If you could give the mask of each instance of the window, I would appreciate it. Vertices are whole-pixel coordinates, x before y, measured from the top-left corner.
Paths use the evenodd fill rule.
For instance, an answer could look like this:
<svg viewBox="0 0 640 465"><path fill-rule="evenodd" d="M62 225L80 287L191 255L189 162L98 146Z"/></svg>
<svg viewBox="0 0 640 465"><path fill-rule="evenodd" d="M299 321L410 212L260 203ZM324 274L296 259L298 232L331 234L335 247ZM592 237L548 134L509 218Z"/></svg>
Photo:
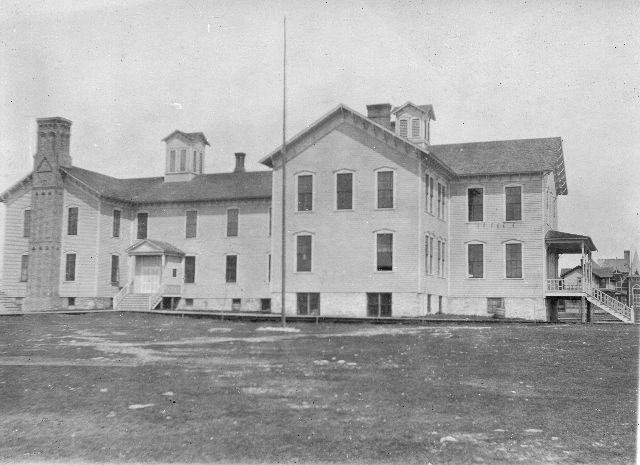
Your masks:
<svg viewBox="0 0 640 465"><path fill-rule="evenodd" d="M514 186L512 187L505 187L505 203L506 201L505 209L506 213L505 220L508 221L520 221L522 218L522 210L521 199L522 186Z"/></svg>
<svg viewBox="0 0 640 465"><path fill-rule="evenodd" d="M195 238L197 234L197 222L198 212L194 210L186 211L186 238Z"/></svg>
<svg viewBox="0 0 640 465"><path fill-rule="evenodd" d="M190 298L186 298L188 299L185 299L185 305L188 307L192 307L194 303L194 299Z"/></svg>
<svg viewBox="0 0 640 465"><path fill-rule="evenodd" d="M367 317L391 317L392 313L392 293L367 293Z"/></svg>
<svg viewBox="0 0 640 465"><path fill-rule="evenodd" d="M488 314L495 314L497 308L504 308L504 302L503 298L487 298L487 308Z"/></svg>
<svg viewBox="0 0 640 465"><path fill-rule="evenodd" d="M408 120L406 119L401 119L399 123L399 132L400 136L405 137L409 136L408 135Z"/></svg>
<svg viewBox="0 0 640 465"><path fill-rule="evenodd" d="M23 211L23 237L27 237L26 238L30 237L31 223L31 210L28 210L28 209Z"/></svg>
<svg viewBox="0 0 640 465"><path fill-rule="evenodd" d="M176 152L175 150L171 150L170 153L170 157L169 172L175 172L176 170Z"/></svg>
<svg viewBox="0 0 640 465"><path fill-rule="evenodd" d="M20 282L27 282L28 280L29 255L28 254L25 254L21 255L21 265Z"/></svg>
<svg viewBox="0 0 640 465"><path fill-rule="evenodd" d="M68 307L75 307L76 303L76 298L74 297L68 297L67 302L68 300Z"/></svg>
<svg viewBox="0 0 640 465"><path fill-rule="evenodd" d="M313 211L313 175L298 175L297 178L297 188L298 196L297 211Z"/></svg>
<svg viewBox="0 0 640 465"><path fill-rule="evenodd" d="M432 306L431 301L432 296L431 294L427 294L427 313L430 314L432 310Z"/></svg>
<svg viewBox="0 0 640 465"><path fill-rule="evenodd" d="M261 311L266 312L270 312L271 310L271 299L269 298L262 298L261 300L260 298L261 304Z"/></svg>
<svg viewBox="0 0 640 465"><path fill-rule="evenodd" d="M185 256L184 263L185 264L184 281L186 283L195 283L196 267L196 256Z"/></svg>
<svg viewBox="0 0 640 465"><path fill-rule="evenodd" d="M411 137L414 138L419 138L420 136L420 120L417 118L412 118L411 123Z"/></svg>
<svg viewBox="0 0 640 465"><path fill-rule="evenodd" d="M443 312L443 298L442 296L438 296L438 314L442 314Z"/></svg>
<svg viewBox="0 0 640 465"><path fill-rule="evenodd" d="M468 188L468 221L483 221L483 188Z"/></svg>
<svg viewBox="0 0 640 465"><path fill-rule="evenodd" d="M68 210L68 228L67 235L77 235L78 221L78 207L70 207Z"/></svg>
<svg viewBox="0 0 640 465"><path fill-rule="evenodd" d="M442 260L442 264L441 271L442 269L441 277L445 277L446 273L445 260L446 254L445 243L443 240L442 245L442 256L441 254Z"/></svg>
<svg viewBox="0 0 640 465"><path fill-rule="evenodd" d="M336 192L337 203L336 208L339 210L349 210L353 209L353 173L338 173L336 176L336 184L337 194Z"/></svg>
<svg viewBox="0 0 640 465"><path fill-rule="evenodd" d="M193 172L197 172L197 160L198 156L197 155L197 151L194 150L193 153L193 161L192 159L193 167Z"/></svg>
<svg viewBox="0 0 640 465"><path fill-rule="evenodd" d="M442 276L442 241L438 239L437 244L437 274L438 276Z"/></svg>
<svg viewBox="0 0 640 465"><path fill-rule="evenodd" d="M438 215L441 219L445 220L446 216L445 215L446 189L444 184L442 184L438 183L439 199Z"/></svg>
<svg viewBox="0 0 640 465"><path fill-rule="evenodd" d="M75 281L76 261L76 253L67 253L66 256L65 279L65 281Z"/></svg>
<svg viewBox="0 0 640 465"><path fill-rule="evenodd" d="M137 239L147 239L147 235L148 213L137 213Z"/></svg>
<svg viewBox="0 0 640 465"><path fill-rule="evenodd" d="M429 204L429 213L433 213L433 209L434 189L434 185L435 181L433 177L429 177L430 179L430 185Z"/></svg>
<svg viewBox="0 0 640 465"><path fill-rule="evenodd" d="M241 309L241 299L239 298L233 298L232 301L232 311L240 311Z"/></svg>
<svg viewBox="0 0 640 465"><path fill-rule="evenodd" d="M377 243L376 246L377 253L376 262L376 267L377 271L393 271L393 233L377 233L376 238Z"/></svg>
<svg viewBox="0 0 640 465"><path fill-rule="evenodd" d="M120 237L121 210L115 210L114 208L113 213L112 237Z"/></svg>
<svg viewBox="0 0 640 465"><path fill-rule="evenodd" d="M430 250L429 245L429 236L425 236L425 262L424 271L426 274L430 274L429 265Z"/></svg>
<svg viewBox="0 0 640 465"><path fill-rule="evenodd" d="M227 283L237 283L237 255L227 255L226 258L226 279L225 277Z"/></svg>
<svg viewBox="0 0 640 465"><path fill-rule="evenodd" d="M118 284L119 282L119 255L112 255L111 258L111 278L110 280L112 284Z"/></svg>
<svg viewBox="0 0 640 465"><path fill-rule="evenodd" d="M320 315L320 293L297 293L297 315Z"/></svg>
<svg viewBox="0 0 640 465"><path fill-rule="evenodd" d="M296 271L301 272L312 272L312 235L297 235L297 258Z"/></svg>
<svg viewBox="0 0 640 465"><path fill-rule="evenodd" d="M229 208L227 211L227 237L231 237L238 236L239 208Z"/></svg>
<svg viewBox="0 0 640 465"><path fill-rule="evenodd" d="M429 241L429 274L433 274L433 260L434 252L433 254L434 242L434 238L430 236Z"/></svg>
<svg viewBox="0 0 640 465"><path fill-rule="evenodd" d="M199 154L199 161L200 159L199 165L200 163L199 169L199 173L202 174L204 170L204 165L203 167L204 161L203 154L201 151Z"/></svg>
<svg viewBox="0 0 640 465"><path fill-rule="evenodd" d="M377 174L377 208L394 208L394 188L393 181L394 171L379 171Z"/></svg>
<svg viewBox="0 0 640 465"><path fill-rule="evenodd" d="M483 244L468 244L468 278L483 278Z"/></svg>
<svg viewBox="0 0 640 465"><path fill-rule="evenodd" d="M180 171L183 172L187 170L187 154L186 149L182 149L180 152Z"/></svg>
<svg viewBox="0 0 640 465"><path fill-rule="evenodd" d="M506 278L522 278L522 243L509 243L505 245L506 249Z"/></svg>
<svg viewBox="0 0 640 465"><path fill-rule="evenodd" d="M268 210L268 216L269 214L268 221L268 235L271 236L272 234L272 207L269 207Z"/></svg>
<svg viewBox="0 0 640 465"><path fill-rule="evenodd" d="M429 212L430 211L429 207L430 203L430 179L429 175L425 173L425 211Z"/></svg>

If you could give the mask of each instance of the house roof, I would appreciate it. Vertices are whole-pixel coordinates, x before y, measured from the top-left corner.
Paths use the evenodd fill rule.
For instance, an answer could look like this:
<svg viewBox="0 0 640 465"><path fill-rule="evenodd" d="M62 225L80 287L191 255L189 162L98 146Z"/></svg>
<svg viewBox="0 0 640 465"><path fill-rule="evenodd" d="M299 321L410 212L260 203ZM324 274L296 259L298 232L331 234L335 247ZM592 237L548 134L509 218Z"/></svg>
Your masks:
<svg viewBox="0 0 640 465"><path fill-rule="evenodd" d="M503 174L530 172L553 171L555 176L556 192L560 195L568 194L564 168L564 163L562 151L562 142L560 137L548 138L496 141L435 145L430 146L429 150L461 176Z"/></svg>
<svg viewBox="0 0 640 465"><path fill-rule="evenodd" d="M156 254L169 255L184 256L185 253L168 242L148 238L146 239L142 239L125 250L130 254L135 256L137 251L141 254Z"/></svg>
<svg viewBox="0 0 640 465"><path fill-rule="evenodd" d="M436 119L432 104L422 105L416 105L409 101L404 104L400 106L396 107L391 110L391 114L395 114L403 109L408 106L411 106L428 115L431 119L435 121Z"/></svg>
<svg viewBox="0 0 640 465"><path fill-rule="evenodd" d="M546 233L545 240L546 244L553 246L552 251L563 253L581 253L581 244L584 244L589 251L595 251L597 250L591 238L588 236L579 235L552 230L551 230Z"/></svg>
<svg viewBox="0 0 640 465"><path fill-rule="evenodd" d="M592 260L591 263L592 267L591 268L592 274L600 278L609 278L613 276L611 268L605 268L599 267L597 263ZM563 268L560 274L560 277L563 278L575 271L582 273L582 267L583 266L579 265L572 268Z"/></svg>
<svg viewBox="0 0 640 465"><path fill-rule="evenodd" d="M202 132L185 133L184 131L176 130L162 140L164 142L169 140L178 135L183 137L192 142L201 141L205 145L210 145Z"/></svg>
<svg viewBox="0 0 640 465"><path fill-rule="evenodd" d="M601 266L605 267L609 267L613 270L617 270L624 273L629 273L629 265L627 261L623 258L620 259L616 258L614 259L601 259L598 261Z"/></svg>
<svg viewBox="0 0 640 465"><path fill-rule="evenodd" d="M178 182L165 182L163 177L121 179L115 178L77 167L63 167L62 171L101 196L122 201L141 204L192 201L211 201L271 198L272 176L271 171L239 172L207 174L199 175L190 181Z"/></svg>

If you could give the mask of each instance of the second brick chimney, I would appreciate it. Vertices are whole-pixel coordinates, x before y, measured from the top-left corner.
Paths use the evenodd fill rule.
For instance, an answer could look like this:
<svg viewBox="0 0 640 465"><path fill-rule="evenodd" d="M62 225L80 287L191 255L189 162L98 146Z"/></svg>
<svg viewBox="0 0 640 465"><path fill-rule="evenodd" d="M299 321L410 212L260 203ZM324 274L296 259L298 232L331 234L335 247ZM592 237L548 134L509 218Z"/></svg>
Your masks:
<svg viewBox="0 0 640 465"><path fill-rule="evenodd" d="M392 129L391 126L391 112L392 106L388 103L381 104L375 104L367 105L368 118L388 129Z"/></svg>
<svg viewBox="0 0 640 465"><path fill-rule="evenodd" d="M236 165L234 171L235 172L245 172L245 158L246 154L244 153L238 152L240 153L235 153Z"/></svg>

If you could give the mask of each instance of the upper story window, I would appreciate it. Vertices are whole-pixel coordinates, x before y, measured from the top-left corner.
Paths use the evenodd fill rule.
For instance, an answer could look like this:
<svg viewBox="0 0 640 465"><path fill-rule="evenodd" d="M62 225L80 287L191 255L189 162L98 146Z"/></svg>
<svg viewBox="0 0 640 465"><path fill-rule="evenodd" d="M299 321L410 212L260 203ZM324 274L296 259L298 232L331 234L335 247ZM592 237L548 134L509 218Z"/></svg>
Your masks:
<svg viewBox="0 0 640 465"><path fill-rule="evenodd" d="M186 211L186 238L195 238L197 235L197 226L198 212L194 210Z"/></svg>
<svg viewBox="0 0 640 465"><path fill-rule="evenodd" d="M468 188L468 222L479 221L483 221L483 193L484 189L479 187Z"/></svg>
<svg viewBox="0 0 640 465"><path fill-rule="evenodd" d="M408 120L405 118L399 120L399 135L403 137L407 137L408 135Z"/></svg>
<svg viewBox="0 0 640 465"><path fill-rule="evenodd" d="M238 236L239 226L239 212L238 208L229 208L227 211L227 236L230 237Z"/></svg>
<svg viewBox="0 0 640 465"><path fill-rule="evenodd" d="M23 237L27 237L26 238L30 237L31 223L31 210L27 209L23 211Z"/></svg>
<svg viewBox="0 0 640 465"><path fill-rule="evenodd" d="M119 255L115 254L111 255L111 268L110 279L112 284L118 284L120 279L119 278Z"/></svg>
<svg viewBox="0 0 640 465"><path fill-rule="evenodd" d="M468 278L483 278L484 249L483 244L473 244L467 244L468 260Z"/></svg>
<svg viewBox="0 0 640 465"><path fill-rule="evenodd" d="M297 175L297 211L313 211L313 175L309 174L302 175Z"/></svg>
<svg viewBox="0 0 640 465"><path fill-rule="evenodd" d="M522 220L522 186L509 186L505 188L505 221L518 221Z"/></svg>
<svg viewBox="0 0 640 465"><path fill-rule="evenodd" d="M506 243L505 246L506 270L506 278L523 278L522 263L522 243Z"/></svg>
<svg viewBox="0 0 640 465"><path fill-rule="evenodd" d="M388 208L394 208L394 171L377 171L377 208L381 209Z"/></svg>
<svg viewBox="0 0 640 465"><path fill-rule="evenodd" d="M312 272L312 235L296 235L296 272Z"/></svg>
<svg viewBox="0 0 640 465"><path fill-rule="evenodd" d="M420 136L420 119L416 118L412 118L411 123L411 137L414 138L419 138Z"/></svg>
<svg viewBox="0 0 640 465"><path fill-rule="evenodd" d="M193 153L192 163L193 167L193 172L198 172L198 168L197 164L198 156L197 151L194 150Z"/></svg>
<svg viewBox="0 0 640 465"><path fill-rule="evenodd" d="M146 239L148 231L148 213L137 213L137 239Z"/></svg>
<svg viewBox="0 0 640 465"><path fill-rule="evenodd" d="M353 173L336 173L336 209L341 210L353 210Z"/></svg>
<svg viewBox="0 0 640 465"><path fill-rule="evenodd" d="M112 236L118 238L116 237L120 237L120 231L121 215L121 211L115 209L114 208L113 213L112 235Z"/></svg>
<svg viewBox="0 0 640 465"><path fill-rule="evenodd" d="M180 152L180 171L184 172L187 171L187 150L185 149L181 149Z"/></svg>
<svg viewBox="0 0 640 465"><path fill-rule="evenodd" d="M393 233L376 233L376 271L393 271Z"/></svg>
<svg viewBox="0 0 640 465"><path fill-rule="evenodd" d="M177 164L176 155L176 150L170 150L170 151L169 172L173 172L177 171L177 169L176 162Z"/></svg>
<svg viewBox="0 0 640 465"><path fill-rule="evenodd" d="M78 231L78 211L79 211L78 207L70 207L68 210L68 222L67 235L77 235Z"/></svg>

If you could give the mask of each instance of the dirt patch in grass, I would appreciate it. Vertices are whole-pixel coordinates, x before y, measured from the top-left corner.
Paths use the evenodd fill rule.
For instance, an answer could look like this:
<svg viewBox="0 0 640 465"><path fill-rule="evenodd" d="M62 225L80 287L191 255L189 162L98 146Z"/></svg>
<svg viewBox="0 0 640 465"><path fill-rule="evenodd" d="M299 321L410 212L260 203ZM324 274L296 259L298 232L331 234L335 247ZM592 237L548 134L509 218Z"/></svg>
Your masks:
<svg viewBox="0 0 640 465"><path fill-rule="evenodd" d="M42 315L3 319L0 328L0 393L4 402L0 419L0 459L8 461L217 462L302 463L306 462L481 463L631 463L635 458L635 429L637 410L638 340L636 327L612 325L529 326L525 325L405 326L296 324L297 333L256 331L261 324L220 322L158 315L124 314L95 314L87 315Z"/></svg>

